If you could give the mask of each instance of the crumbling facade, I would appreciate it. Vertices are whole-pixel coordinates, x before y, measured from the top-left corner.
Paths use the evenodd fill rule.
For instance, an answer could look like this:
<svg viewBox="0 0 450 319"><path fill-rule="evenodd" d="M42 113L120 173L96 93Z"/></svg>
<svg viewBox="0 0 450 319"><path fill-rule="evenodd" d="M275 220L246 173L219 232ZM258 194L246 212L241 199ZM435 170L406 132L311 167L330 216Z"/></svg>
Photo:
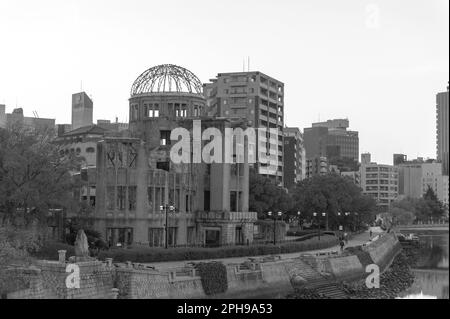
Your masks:
<svg viewBox="0 0 450 319"><path fill-rule="evenodd" d="M174 163L170 156L172 145L177 142L171 139L171 131L176 128L185 128L195 140L193 122L201 123L201 131L213 127L224 133L226 128L232 129L238 127L244 129L248 126L246 121L207 117L201 83L191 72L181 67L170 65L163 65L146 70L133 84L130 100L130 116L129 131L122 137L106 137L97 144L96 197L94 227L102 232L110 245L121 245L142 244L154 247L173 246L213 246L233 244L245 244L253 242L253 223L256 219L256 213L248 211L249 181L249 165L247 159L244 163L204 162L195 162L191 151L188 162ZM209 142L197 136L197 141L202 147ZM248 142L244 142L244 151L248 156Z"/></svg>

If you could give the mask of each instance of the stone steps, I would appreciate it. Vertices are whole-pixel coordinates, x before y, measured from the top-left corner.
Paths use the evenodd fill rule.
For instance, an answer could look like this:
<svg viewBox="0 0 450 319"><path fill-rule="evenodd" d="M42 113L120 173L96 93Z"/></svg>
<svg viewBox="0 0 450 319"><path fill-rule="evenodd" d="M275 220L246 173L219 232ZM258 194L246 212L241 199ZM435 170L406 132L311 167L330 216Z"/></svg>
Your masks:
<svg viewBox="0 0 450 319"><path fill-rule="evenodd" d="M335 299L348 299L347 295L332 281L326 278L308 264L300 260L296 260L296 265L295 269L298 275L304 278L308 282L301 288L313 290L319 294L325 297Z"/></svg>

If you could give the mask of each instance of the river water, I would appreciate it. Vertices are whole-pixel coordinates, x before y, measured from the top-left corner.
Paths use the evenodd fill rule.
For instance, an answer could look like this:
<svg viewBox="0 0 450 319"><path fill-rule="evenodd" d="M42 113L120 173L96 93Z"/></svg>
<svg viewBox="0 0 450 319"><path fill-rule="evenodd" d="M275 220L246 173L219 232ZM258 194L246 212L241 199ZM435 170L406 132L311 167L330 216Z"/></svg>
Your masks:
<svg viewBox="0 0 450 319"><path fill-rule="evenodd" d="M449 231L420 231L414 230L413 232L420 237L420 241L419 258L417 264L412 271L413 271L415 278L414 284L407 291L399 296L403 298L426 298L449 299Z"/></svg>

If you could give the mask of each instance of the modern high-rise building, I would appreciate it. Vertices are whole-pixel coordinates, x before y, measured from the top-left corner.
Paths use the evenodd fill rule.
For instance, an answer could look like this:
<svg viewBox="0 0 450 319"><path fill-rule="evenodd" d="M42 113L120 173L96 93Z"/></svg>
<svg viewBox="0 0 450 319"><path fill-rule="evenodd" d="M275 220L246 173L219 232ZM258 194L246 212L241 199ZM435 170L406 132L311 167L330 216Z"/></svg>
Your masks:
<svg viewBox="0 0 450 319"><path fill-rule="evenodd" d="M288 189L292 188L296 183L304 179L306 175L306 164L305 151L303 143L303 136L299 128L291 127L284 127L284 187Z"/></svg>
<svg viewBox="0 0 450 319"><path fill-rule="evenodd" d="M306 159L306 178L310 178L316 175L325 175L329 173L330 172L328 163L326 157L315 157L317 158L310 159Z"/></svg>
<svg viewBox="0 0 450 319"><path fill-rule="evenodd" d="M398 197L398 187L399 181L398 168L391 165L378 164L374 162L371 162L370 153L361 154L360 179L360 183L363 193L372 197L375 199L380 210L385 212L388 211L393 201L395 201Z"/></svg>
<svg viewBox="0 0 450 319"><path fill-rule="evenodd" d="M449 175L449 88L447 85L447 92L441 92L436 95L436 125L437 147L437 160L442 162L442 171L443 175Z"/></svg>
<svg viewBox="0 0 450 319"><path fill-rule="evenodd" d="M327 157L329 164L337 166L341 171L355 171L357 168L357 163L359 155L359 139L358 132L347 130L349 126L349 119L335 119L322 122L313 123L311 128L304 128L304 137L306 153L306 158L311 159L323 157Z"/></svg>
<svg viewBox="0 0 450 319"><path fill-rule="evenodd" d="M93 102L85 92L78 93L72 94L72 125L71 129L74 130L85 126L89 126L93 124Z"/></svg>
<svg viewBox="0 0 450 319"><path fill-rule="evenodd" d="M211 79L210 82L203 85L203 90L207 103L208 111L208 115L227 118L235 118L246 119L251 127L256 128L265 128L269 133L269 129L277 129L277 134L276 138L257 134L256 155L256 168L258 173L272 179L279 185L283 185L283 153L284 103L284 84L277 80L260 72L248 72L219 73L215 79ZM268 164L260 160L264 156L271 154L276 154L276 169L272 169Z"/></svg>
<svg viewBox="0 0 450 319"><path fill-rule="evenodd" d="M0 104L0 128L5 128L6 126L6 108L4 104Z"/></svg>
<svg viewBox="0 0 450 319"><path fill-rule="evenodd" d="M393 165L397 165L407 162L407 155L403 154L393 154Z"/></svg>
<svg viewBox="0 0 450 319"><path fill-rule="evenodd" d="M448 193L448 176L442 175L442 163L434 161L424 161L419 159L417 160L409 161L398 165L399 177L399 195L403 197L416 198L421 198L427 191L429 187L433 190L437 197L443 204L448 205L449 196Z"/></svg>

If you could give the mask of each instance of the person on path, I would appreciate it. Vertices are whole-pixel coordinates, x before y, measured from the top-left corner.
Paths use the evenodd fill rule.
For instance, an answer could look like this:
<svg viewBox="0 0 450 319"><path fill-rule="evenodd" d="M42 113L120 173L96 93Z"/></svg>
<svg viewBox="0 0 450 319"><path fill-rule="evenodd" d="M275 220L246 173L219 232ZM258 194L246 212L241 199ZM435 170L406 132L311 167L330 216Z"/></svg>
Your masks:
<svg viewBox="0 0 450 319"><path fill-rule="evenodd" d="M345 245L344 240L341 240L340 243L341 252L343 252L344 246Z"/></svg>
<svg viewBox="0 0 450 319"><path fill-rule="evenodd" d="M370 230L369 233L370 238L372 238L372 230Z"/></svg>

